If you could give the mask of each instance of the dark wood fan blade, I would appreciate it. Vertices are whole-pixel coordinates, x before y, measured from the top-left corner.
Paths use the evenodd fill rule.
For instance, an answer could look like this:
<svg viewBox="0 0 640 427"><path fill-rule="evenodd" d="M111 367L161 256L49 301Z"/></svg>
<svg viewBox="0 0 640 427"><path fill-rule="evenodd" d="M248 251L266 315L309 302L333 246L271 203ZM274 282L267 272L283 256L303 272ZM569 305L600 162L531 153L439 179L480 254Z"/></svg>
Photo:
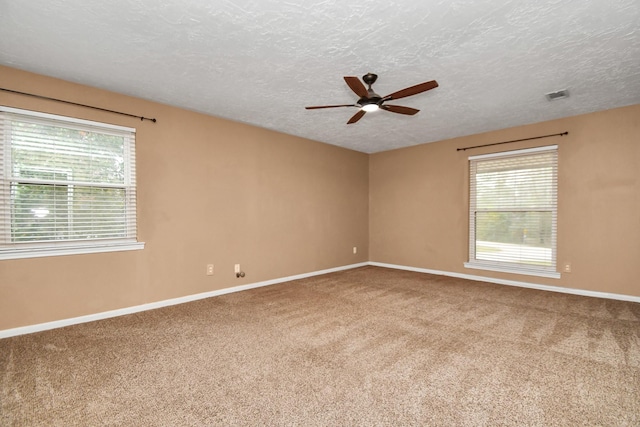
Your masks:
<svg viewBox="0 0 640 427"><path fill-rule="evenodd" d="M356 122L362 118L366 113L364 110L360 110L353 116L351 118L347 123L347 124L351 124Z"/></svg>
<svg viewBox="0 0 640 427"><path fill-rule="evenodd" d="M427 82L423 83L413 86L409 87L386 96L383 99L385 100L398 99L418 94L438 87L438 83L434 80Z"/></svg>
<svg viewBox="0 0 640 427"><path fill-rule="evenodd" d="M408 107L392 105L382 105L382 109L392 112L401 114L410 115L414 115L420 111L420 110Z"/></svg>
<svg viewBox="0 0 640 427"><path fill-rule="evenodd" d="M359 78L351 76L345 76L344 79L345 81L355 94L362 98L363 97L368 98L368 92L366 88Z"/></svg>
<svg viewBox="0 0 640 427"><path fill-rule="evenodd" d="M340 105L336 105L318 106L313 106L305 107L305 109L319 109L328 108L347 107L359 107L358 105L352 104L344 104Z"/></svg>

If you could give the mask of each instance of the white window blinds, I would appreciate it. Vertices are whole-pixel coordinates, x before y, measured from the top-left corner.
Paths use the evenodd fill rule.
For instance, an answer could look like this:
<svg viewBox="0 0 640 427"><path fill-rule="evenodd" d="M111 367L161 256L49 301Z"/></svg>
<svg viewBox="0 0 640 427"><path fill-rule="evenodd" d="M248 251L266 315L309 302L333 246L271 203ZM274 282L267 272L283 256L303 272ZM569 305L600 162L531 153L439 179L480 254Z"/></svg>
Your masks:
<svg viewBox="0 0 640 427"><path fill-rule="evenodd" d="M557 193L557 146L552 146L487 155L470 157L470 219L469 260L467 267L556 277Z"/></svg>
<svg viewBox="0 0 640 427"><path fill-rule="evenodd" d="M91 245L105 246L136 241L135 129L2 107L0 113L0 253L24 254L53 247L67 247Z"/></svg>

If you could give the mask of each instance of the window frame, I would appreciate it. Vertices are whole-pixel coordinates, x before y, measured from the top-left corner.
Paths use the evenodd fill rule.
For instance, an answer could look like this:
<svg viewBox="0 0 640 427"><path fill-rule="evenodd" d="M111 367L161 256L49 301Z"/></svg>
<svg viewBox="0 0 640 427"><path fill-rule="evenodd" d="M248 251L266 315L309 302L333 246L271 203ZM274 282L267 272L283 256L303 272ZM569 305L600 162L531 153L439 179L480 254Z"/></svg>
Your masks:
<svg viewBox="0 0 640 427"><path fill-rule="evenodd" d="M37 242L11 242L11 225L12 219L10 196L11 184L20 181L12 176L11 141L4 138L4 134L0 134L0 202L0 260L16 259L109 252L137 250L143 249L145 244L137 240L137 223L135 161L135 139L136 129L122 126L58 115L14 108L0 105L0 121L7 120L4 113L26 116L25 121L28 117L53 121L62 126L84 126L98 131L126 133L131 134L131 138L126 138L124 149L126 176L130 177L131 181L114 187L125 189L125 205L134 204L125 211L133 216L132 221L125 221L126 237L120 238L87 239L73 240L53 240ZM71 179L65 184L73 187L76 183ZM4 132L4 125L0 125L0 132ZM105 183L105 188L114 186Z"/></svg>
<svg viewBox="0 0 640 427"><path fill-rule="evenodd" d="M557 224L558 202L558 145L539 147L473 156L469 156L469 203L468 216L469 222L468 261L463 264L467 268L535 276L560 279L561 275L557 270ZM476 191L473 187L475 180L472 170L472 162L478 162L484 160L513 157L520 157L538 154L546 152L555 152L555 165L551 188L553 199L551 211L552 215L551 245L552 255L552 266L537 266L530 264L500 261L491 261L475 258L476 236L475 220L476 216L475 202L472 198ZM522 209L526 212L540 211L537 209Z"/></svg>

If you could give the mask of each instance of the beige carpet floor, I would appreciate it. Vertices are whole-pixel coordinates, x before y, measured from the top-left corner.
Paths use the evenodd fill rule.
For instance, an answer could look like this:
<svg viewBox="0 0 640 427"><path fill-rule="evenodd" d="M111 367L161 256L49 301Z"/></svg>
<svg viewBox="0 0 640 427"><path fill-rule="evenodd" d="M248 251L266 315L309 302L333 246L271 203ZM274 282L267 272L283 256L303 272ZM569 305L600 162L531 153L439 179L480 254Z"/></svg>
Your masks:
<svg viewBox="0 0 640 427"><path fill-rule="evenodd" d="M640 426L640 304L568 295L374 267L363 267L117 318L0 340L0 425L5 426L406 426L496 426L500 425L591 426Z"/></svg>

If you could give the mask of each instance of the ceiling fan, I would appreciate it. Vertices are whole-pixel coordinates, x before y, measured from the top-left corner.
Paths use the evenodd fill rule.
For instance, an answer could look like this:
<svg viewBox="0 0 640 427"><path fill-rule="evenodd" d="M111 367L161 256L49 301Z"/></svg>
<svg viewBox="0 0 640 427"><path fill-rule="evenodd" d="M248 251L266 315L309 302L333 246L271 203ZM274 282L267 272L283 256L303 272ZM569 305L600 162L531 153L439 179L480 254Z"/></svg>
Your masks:
<svg viewBox="0 0 640 427"><path fill-rule="evenodd" d="M344 80L354 93L360 97L356 104L350 104L304 107L307 109L316 109L346 107L356 107L360 109L346 124L354 123L361 119L367 112L372 112L381 109L395 113L409 115L414 115L420 111L413 108L401 106L384 104L387 101L398 99L418 94L434 88L438 87L438 83L434 80L409 87L383 97L374 92L371 85L376 81L378 76L372 73L368 73L362 77L363 82L368 85L368 90L357 77L349 76L345 76Z"/></svg>

